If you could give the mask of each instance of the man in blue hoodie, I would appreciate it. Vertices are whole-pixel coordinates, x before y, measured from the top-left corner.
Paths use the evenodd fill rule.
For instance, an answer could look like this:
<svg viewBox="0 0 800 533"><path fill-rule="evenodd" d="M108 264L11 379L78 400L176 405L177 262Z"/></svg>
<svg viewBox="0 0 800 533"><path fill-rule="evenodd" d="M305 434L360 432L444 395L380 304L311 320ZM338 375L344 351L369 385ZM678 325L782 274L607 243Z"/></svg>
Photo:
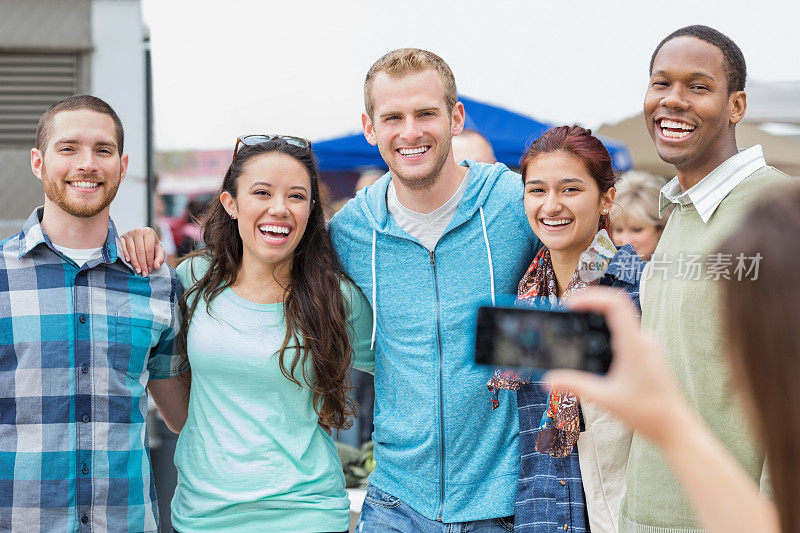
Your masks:
<svg viewBox="0 0 800 533"><path fill-rule="evenodd" d="M455 80L449 66L432 52L411 48L391 51L370 67L364 86L366 112L361 116L366 139L378 148L390 172L350 201L330 222L334 245L344 268L369 299L374 311L373 338L376 362L374 432L376 469L371 476L357 532L451 531L454 524L464 531L511 531L519 466L517 403L512 394L493 412L486 384L493 372L474 363L470 327L478 303L493 301L498 294L515 295L517 284L541 244L531 230L524 213L522 179L502 164L489 165L467 160L460 165L454 161L450 141L463 130L465 107L457 101Z"/></svg>

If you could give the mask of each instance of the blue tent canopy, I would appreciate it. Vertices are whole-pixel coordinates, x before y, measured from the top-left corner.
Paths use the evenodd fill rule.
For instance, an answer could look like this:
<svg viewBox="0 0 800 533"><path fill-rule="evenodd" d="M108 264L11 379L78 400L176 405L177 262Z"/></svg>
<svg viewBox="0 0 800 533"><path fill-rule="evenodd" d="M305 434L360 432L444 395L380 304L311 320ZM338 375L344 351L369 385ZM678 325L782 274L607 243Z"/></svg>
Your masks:
<svg viewBox="0 0 800 533"><path fill-rule="evenodd" d="M466 112L465 128L478 131L491 143L498 161L502 162L511 167L517 166L521 157L528 145L552 126L521 114L461 96L459 100L464 104ZM357 170L369 167L386 167L376 147L371 146L360 132L354 134L314 143L313 148L319 160L320 169L327 172ZM631 169L631 159L627 149L622 144L602 138L603 143L610 153L615 171L626 171Z"/></svg>

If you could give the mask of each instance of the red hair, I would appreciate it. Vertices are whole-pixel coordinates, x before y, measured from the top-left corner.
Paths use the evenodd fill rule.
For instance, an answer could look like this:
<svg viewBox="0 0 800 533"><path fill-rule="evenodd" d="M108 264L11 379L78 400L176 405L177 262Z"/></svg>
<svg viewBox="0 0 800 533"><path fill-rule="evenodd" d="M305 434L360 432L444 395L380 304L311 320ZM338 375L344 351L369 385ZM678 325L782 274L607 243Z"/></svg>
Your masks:
<svg viewBox="0 0 800 533"><path fill-rule="evenodd" d="M557 127L549 130L531 144L520 161L523 183L526 178L527 168L534 159L543 153L564 152L580 159L588 172L595 181L601 193L607 192L616 182L617 178L613 171L611 158L609 152L598 138L592 135L591 130L578 125ZM599 217L598 229L610 230L611 226L609 214L604 214Z"/></svg>

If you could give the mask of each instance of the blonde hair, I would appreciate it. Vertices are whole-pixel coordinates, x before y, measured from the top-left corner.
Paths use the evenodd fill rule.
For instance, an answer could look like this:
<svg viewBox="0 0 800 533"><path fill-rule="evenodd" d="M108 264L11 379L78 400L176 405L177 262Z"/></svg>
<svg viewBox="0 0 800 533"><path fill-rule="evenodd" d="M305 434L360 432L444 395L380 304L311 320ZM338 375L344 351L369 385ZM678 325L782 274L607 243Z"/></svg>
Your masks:
<svg viewBox="0 0 800 533"><path fill-rule="evenodd" d="M364 98L367 115L373 119L374 103L372 96L372 87L377 73L384 72L389 76L395 78L411 73L416 73L432 69L438 73L443 85L444 98L448 113L451 113L457 101L457 90L454 76L450 68L442 58L432 52L416 48L401 48L389 52L376 61L369 70L366 76L364 84Z"/></svg>
<svg viewBox="0 0 800 533"><path fill-rule="evenodd" d="M673 207L668 208L662 217L658 216L660 190L666 184L667 180L659 176L640 171L630 171L623 174L620 180L616 185L616 193L614 205L611 211L612 222L621 218L637 221L655 226L659 228L663 228Z"/></svg>

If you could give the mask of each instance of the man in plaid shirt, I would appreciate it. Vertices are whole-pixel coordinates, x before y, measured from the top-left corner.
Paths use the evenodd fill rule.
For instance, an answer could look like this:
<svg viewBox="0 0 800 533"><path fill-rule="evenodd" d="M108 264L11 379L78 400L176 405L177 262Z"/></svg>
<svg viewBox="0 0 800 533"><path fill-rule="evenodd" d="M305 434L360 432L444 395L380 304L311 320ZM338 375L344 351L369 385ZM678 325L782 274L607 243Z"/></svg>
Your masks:
<svg viewBox="0 0 800 533"><path fill-rule="evenodd" d="M173 342L177 326L176 309L181 287L173 269L163 265L148 277L142 276L118 253L116 229L109 216L109 206L126 172L129 157L123 154L123 128L115 112L102 99L80 94L56 103L40 118L35 149L31 149L31 167L45 190L45 206L35 209L19 233L0 242L0 531L158 531L158 514L146 432L147 386L170 427L177 432L185 420L185 401L178 401L188 391L179 376Z"/></svg>

